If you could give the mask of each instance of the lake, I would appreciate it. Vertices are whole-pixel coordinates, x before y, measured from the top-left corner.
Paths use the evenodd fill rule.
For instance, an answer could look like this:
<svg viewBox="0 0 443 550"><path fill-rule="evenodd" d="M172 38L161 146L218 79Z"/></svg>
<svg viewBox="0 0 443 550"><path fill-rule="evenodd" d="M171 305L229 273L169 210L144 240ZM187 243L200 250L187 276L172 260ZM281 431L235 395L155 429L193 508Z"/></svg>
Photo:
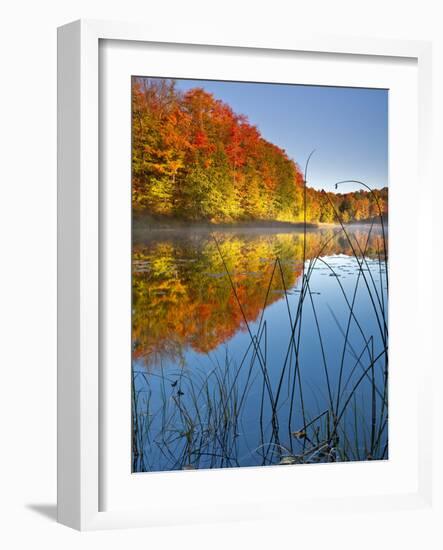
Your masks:
<svg viewBox="0 0 443 550"><path fill-rule="evenodd" d="M134 472L181 470L386 459L388 455L388 418L387 239L380 225L358 225L345 227L335 226L308 230L280 227L185 228L133 231L132 404L132 468Z"/></svg>

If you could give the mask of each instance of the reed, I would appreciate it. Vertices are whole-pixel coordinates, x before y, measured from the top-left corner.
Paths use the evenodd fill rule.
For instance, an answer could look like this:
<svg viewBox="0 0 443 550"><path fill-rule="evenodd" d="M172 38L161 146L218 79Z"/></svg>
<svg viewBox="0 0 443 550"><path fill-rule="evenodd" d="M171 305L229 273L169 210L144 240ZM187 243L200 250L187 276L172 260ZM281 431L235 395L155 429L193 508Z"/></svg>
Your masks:
<svg viewBox="0 0 443 550"><path fill-rule="evenodd" d="M238 467L244 465L282 465L341 461L386 459L388 454L388 344L387 301L383 284L388 284L388 264L386 234L381 209L382 245L377 251L376 268L373 260L369 261L367 250L374 223L370 226L365 244L353 238L327 194L325 196L334 209L338 228L319 248L313 258L306 259L306 216L304 232L303 269L296 307L291 304L280 257L275 257L257 329L251 328L219 242L214 234L213 239L245 326L249 340L242 356L235 361L227 348L223 362L213 358L211 371L192 365L192 374L182 366L173 371L160 368L155 372L132 369L132 468L134 472L165 470ZM331 317L341 337L339 362L327 356L323 325L313 294L311 281L314 270L323 267L334 277L347 313L339 319L332 310ZM264 316L273 282L277 276L280 280L288 316L289 336L281 365L270 367L268 342L271 336ZM314 339L321 358L325 395L316 392L317 407L307 409L305 401L306 386L303 352L307 335L304 326L308 313L313 320L314 332L308 337ZM342 236L349 245L358 270L351 292L346 291L333 265L322 255L330 239ZM366 333L357 308L357 295L365 293L376 321L377 335ZM356 330L364 343L358 350L351 340L351 331ZM243 435L252 431L259 434L252 445ZM251 416L251 403L255 404L255 414ZM370 403L365 403L364 395L370 395ZM360 391L365 384L369 391L365 393ZM380 349L375 349L375 341L381 343ZM381 279L377 286L375 274Z"/></svg>

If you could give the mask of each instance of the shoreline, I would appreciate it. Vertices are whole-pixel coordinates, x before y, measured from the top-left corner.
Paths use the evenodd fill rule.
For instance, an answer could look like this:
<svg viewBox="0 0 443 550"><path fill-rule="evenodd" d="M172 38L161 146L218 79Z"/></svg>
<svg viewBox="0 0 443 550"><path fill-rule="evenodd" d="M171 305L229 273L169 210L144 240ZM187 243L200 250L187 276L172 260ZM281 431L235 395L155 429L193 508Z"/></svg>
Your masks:
<svg viewBox="0 0 443 550"><path fill-rule="evenodd" d="M133 233L146 232L164 232L181 230L185 232L190 231L206 232L216 231L257 232L261 231L272 232L278 232L282 231L289 232L303 232L305 227L304 222L288 222L272 220L247 220L243 221L215 223L202 221L192 221L156 219L148 215L134 215L132 221L132 229ZM342 226L338 223L306 222L306 231L314 231L324 229L340 228ZM371 225L371 221L358 221L345 224L346 227ZM374 226L380 226L380 220L374 222Z"/></svg>
<svg viewBox="0 0 443 550"><path fill-rule="evenodd" d="M132 228L133 234L142 235L148 233L155 234L181 231L185 234L192 233L231 232L252 234L250 233L271 233L292 232L300 233L304 231L304 225L302 221L297 223L272 221L256 220L225 223L216 223L196 221L176 221L168 222L151 219L144 219L137 217L133 217ZM323 224L311 223L306 223L306 230L310 232L320 230Z"/></svg>

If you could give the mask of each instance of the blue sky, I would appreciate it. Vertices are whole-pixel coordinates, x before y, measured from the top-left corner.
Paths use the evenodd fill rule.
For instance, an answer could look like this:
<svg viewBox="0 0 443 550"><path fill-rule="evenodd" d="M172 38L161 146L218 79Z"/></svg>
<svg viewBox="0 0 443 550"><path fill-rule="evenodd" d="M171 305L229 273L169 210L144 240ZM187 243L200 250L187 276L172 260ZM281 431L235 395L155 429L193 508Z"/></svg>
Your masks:
<svg viewBox="0 0 443 550"><path fill-rule="evenodd" d="M263 137L286 150L287 154L304 168L309 153L315 148L315 153L311 160L307 184L318 189L334 190L334 183L339 180L350 179L360 180L375 188L388 186L388 90L272 84L177 79L177 88L181 90L201 87L229 105L237 113L246 115L250 123L258 127ZM342 192L361 188L351 184L339 188Z"/></svg>

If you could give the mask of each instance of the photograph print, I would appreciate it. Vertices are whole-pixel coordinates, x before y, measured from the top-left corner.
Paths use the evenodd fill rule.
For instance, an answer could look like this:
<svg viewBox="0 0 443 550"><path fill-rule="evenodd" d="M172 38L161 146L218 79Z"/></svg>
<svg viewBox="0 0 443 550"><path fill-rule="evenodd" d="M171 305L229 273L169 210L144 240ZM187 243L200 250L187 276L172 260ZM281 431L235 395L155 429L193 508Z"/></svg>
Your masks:
<svg viewBox="0 0 443 550"><path fill-rule="evenodd" d="M132 260L132 364L131 368L132 438L132 472L150 472L388 460L388 90L326 86L176 79L134 75L131 80Z"/></svg>

